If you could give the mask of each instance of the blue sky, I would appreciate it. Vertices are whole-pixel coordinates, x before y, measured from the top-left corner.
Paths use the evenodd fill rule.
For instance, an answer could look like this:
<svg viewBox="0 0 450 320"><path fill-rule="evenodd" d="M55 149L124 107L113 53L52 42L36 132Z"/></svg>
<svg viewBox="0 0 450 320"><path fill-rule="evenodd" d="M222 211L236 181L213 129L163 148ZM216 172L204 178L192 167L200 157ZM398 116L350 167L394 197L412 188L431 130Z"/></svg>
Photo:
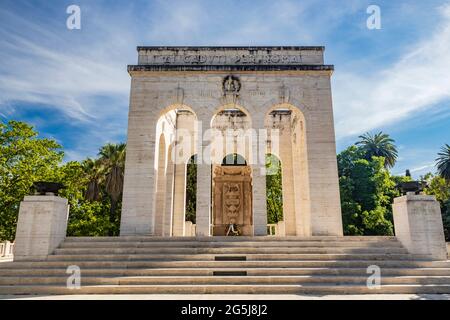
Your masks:
<svg viewBox="0 0 450 320"><path fill-rule="evenodd" d="M136 45L325 45L325 63L336 65L332 80L337 146L338 152L354 143L359 135L367 131L374 132L383 131L395 138L399 151L399 160L392 173L401 174L408 167L416 177L434 169L434 160L441 146L450 142L450 1L351 1L244 0L234 1L219 0L93 1L18 1L0 0L0 120L16 119L32 123L43 136L54 138L62 144L66 153L66 160L80 160L88 156L95 156L99 147L107 142L126 141L127 116L130 80L126 70L126 64L135 64L137 60ZM66 25L66 9L71 3L81 7L81 30L67 30ZM366 27L367 7L373 3L381 8L381 30L370 30Z"/></svg>

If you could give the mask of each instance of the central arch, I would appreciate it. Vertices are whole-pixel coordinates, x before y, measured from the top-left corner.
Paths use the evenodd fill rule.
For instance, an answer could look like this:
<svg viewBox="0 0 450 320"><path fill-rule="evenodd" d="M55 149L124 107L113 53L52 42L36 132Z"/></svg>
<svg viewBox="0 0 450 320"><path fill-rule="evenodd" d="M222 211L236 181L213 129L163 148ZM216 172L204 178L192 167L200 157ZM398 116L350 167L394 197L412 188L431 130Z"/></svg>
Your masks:
<svg viewBox="0 0 450 320"><path fill-rule="evenodd" d="M213 235L222 236L227 234L232 224L236 235L253 235L252 197L252 174L251 167L247 165L247 162L244 157L236 153L225 155L220 165L213 165Z"/></svg>

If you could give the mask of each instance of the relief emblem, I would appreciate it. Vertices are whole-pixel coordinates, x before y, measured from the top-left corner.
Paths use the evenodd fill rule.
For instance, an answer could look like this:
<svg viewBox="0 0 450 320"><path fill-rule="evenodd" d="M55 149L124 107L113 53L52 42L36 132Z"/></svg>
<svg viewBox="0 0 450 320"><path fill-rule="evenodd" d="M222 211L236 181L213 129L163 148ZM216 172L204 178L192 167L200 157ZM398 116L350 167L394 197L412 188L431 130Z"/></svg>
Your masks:
<svg viewBox="0 0 450 320"><path fill-rule="evenodd" d="M239 78L235 76L229 75L228 76L224 78L222 85L223 91L225 95L228 94L233 94L237 95L239 92L241 88L241 84Z"/></svg>

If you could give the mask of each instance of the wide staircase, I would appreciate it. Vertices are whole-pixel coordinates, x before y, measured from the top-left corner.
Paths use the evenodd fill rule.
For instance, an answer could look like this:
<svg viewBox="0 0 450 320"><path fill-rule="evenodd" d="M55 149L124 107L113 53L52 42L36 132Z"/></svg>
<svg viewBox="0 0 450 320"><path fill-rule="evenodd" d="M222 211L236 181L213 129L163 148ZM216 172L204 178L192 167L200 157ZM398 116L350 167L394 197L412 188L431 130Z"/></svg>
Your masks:
<svg viewBox="0 0 450 320"><path fill-rule="evenodd" d="M68 237L47 261L25 261L0 263L0 294L196 294L249 294L351 294L450 293L450 261L427 261L410 255L395 237L267 237L209 237L201 238L179 237L112 237L80 238ZM72 289L66 285L70 274L66 273L68 266L79 266L81 273L81 288ZM367 287L368 267L374 265L381 268L381 288Z"/></svg>

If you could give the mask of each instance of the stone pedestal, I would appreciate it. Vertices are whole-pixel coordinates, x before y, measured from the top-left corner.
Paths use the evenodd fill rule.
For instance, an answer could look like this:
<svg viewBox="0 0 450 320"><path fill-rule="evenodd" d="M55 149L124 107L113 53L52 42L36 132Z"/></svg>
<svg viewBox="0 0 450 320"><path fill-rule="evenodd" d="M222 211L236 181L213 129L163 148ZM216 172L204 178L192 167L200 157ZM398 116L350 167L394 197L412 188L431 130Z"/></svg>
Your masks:
<svg viewBox="0 0 450 320"><path fill-rule="evenodd" d="M35 196L26 196L20 205L14 252L14 260L43 260L56 249L66 236L67 222L68 218L69 208L67 199L52 195L37 195Z"/></svg>
<svg viewBox="0 0 450 320"><path fill-rule="evenodd" d="M446 244L444 236L442 220L439 203L434 196L409 194L394 199L393 210L393 214L396 236L410 253L416 255L433 260L447 260Z"/></svg>

